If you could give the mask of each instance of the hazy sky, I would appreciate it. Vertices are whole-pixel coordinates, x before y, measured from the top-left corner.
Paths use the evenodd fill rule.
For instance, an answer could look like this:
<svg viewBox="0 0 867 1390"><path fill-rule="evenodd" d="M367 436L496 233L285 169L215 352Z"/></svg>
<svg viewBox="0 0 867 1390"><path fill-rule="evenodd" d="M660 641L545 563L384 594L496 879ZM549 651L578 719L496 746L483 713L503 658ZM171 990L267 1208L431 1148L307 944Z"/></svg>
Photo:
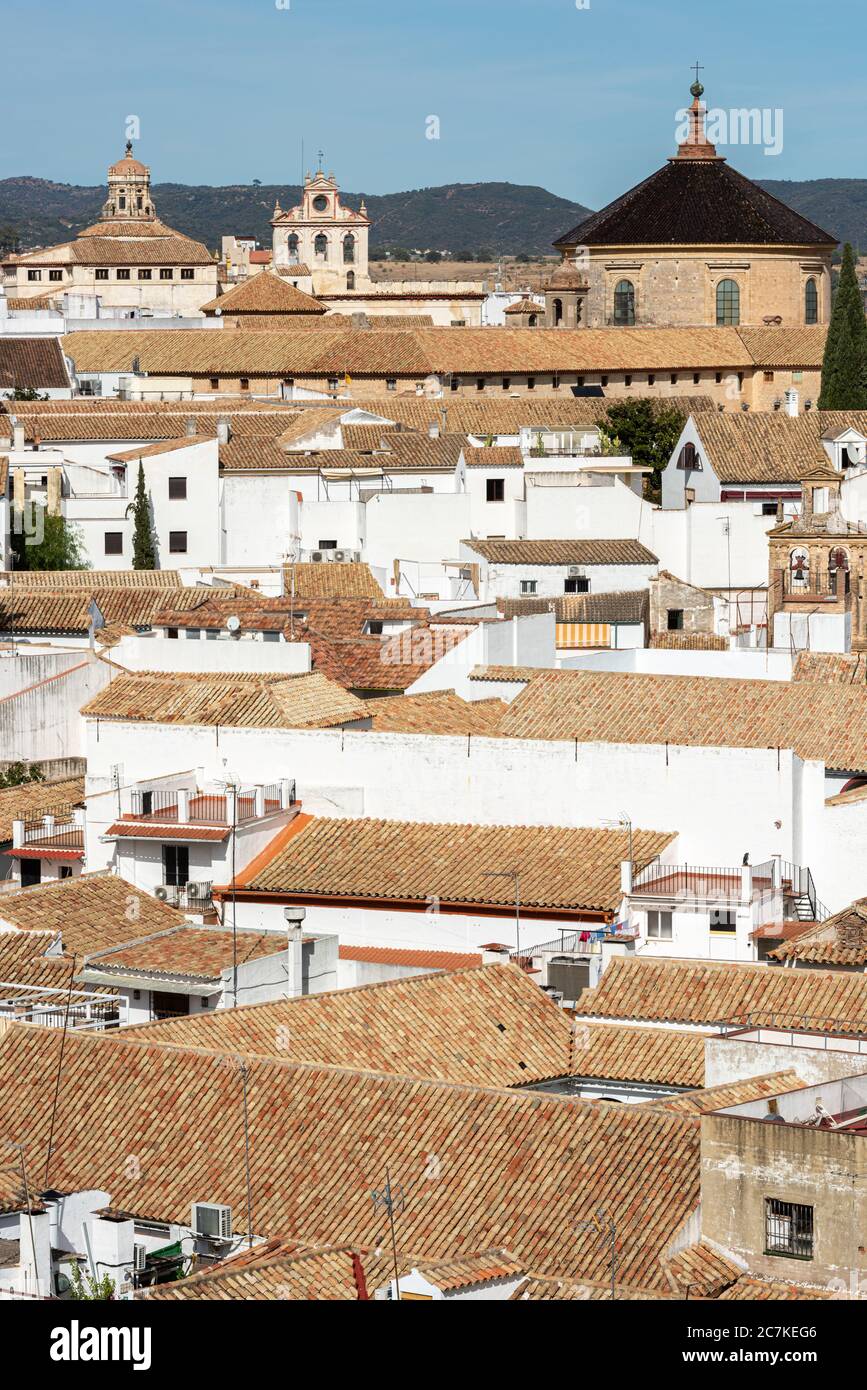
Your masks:
<svg viewBox="0 0 867 1390"><path fill-rule="evenodd" d="M481 0L213 0L65 1L4 0L3 119L0 123L0 177L27 174L70 183L97 184L123 147L125 118L136 114L142 126L135 153L150 165L155 180L198 183L298 182L303 138L309 166L319 145L346 190L382 193L445 183L496 180L537 185L597 208L655 169L675 150L676 111L689 101L690 64L701 60L708 106L715 108L757 107L783 111L782 153L768 157L758 144L720 149L743 173L762 178L863 177L867 173L862 86L856 64L841 63L849 34L857 53L863 32L865 0L838 0L832 8L795 0ZM426 139L426 121L439 118L440 139Z"/></svg>

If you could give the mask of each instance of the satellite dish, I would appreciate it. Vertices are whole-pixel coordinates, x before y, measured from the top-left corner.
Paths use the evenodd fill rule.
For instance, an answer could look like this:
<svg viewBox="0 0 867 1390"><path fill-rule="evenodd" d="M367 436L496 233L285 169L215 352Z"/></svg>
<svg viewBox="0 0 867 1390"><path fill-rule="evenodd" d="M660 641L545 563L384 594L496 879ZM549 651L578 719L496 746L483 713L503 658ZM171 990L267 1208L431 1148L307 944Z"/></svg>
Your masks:
<svg viewBox="0 0 867 1390"><path fill-rule="evenodd" d="M867 456L867 446L863 443L850 443L847 447L847 452L850 459L855 463L860 464L864 463Z"/></svg>
<svg viewBox="0 0 867 1390"><path fill-rule="evenodd" d="M240 617L233 615L227 619L227 630L231 633L236 633L240 630L241 624Z"/></svg>

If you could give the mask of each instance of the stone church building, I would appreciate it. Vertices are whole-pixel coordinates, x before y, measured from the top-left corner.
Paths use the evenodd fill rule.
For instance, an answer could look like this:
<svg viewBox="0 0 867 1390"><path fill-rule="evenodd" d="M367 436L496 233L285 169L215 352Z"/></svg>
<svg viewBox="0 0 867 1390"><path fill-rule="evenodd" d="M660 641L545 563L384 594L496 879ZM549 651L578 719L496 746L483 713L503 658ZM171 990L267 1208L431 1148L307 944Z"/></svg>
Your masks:
<svg viewBox="0 0 867 1390"><path fill-rule="evenodd" d="M559 328L804 325L826 323L830 316L830 268L837 240L734 170L706 137L702 84L692 84L688 137L660 170L564 235L555 244L564 261L547 282L545 326Z"/></svg>
<svg viewBox="0 0 867 1390"><path fill-rule="evenodd" d="M77 317L95 317L97 299L101 318L198 316L201 303L217 293L218 265L206 246L167 226L157 217L150 186L150 169L134 157L128 140L124 156L108 168L108 193L99 222L84 229L72 241L10 257L2 263L3 281L7 296L40 300L43 306L70 296L70 312Z"/></svg>

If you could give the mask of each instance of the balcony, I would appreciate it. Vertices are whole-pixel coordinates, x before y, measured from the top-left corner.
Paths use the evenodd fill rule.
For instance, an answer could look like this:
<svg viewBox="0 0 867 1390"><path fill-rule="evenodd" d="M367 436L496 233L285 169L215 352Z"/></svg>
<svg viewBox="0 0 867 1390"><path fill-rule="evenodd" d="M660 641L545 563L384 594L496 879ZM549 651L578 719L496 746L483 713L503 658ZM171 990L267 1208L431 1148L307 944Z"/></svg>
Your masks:
<svg viewBox="0 0 867 1390"><path fill-rule="evenodd" d="M155 891L155 897L182 911L207 915L215 911L212 896L212 881L196 881L183 884L160 884Z"/></svg>
<svg viewBox="0 0 867 1390"><path fill-rule="evenodd" d="M219 827L232 828L290 809L296 802L295 779L283 779L277 783L225 789L173 788L135 789L129 795L127 809L122 811L120 820L148 827Z"/></svg>
<svg viewBox="0 0 867 1390"><path fill-rule="evenodd" d="M775 865L773 860L758 866L743 865L736 867L673 865L654 862L635 875L630 896L639 907L651 900L684 907L734 904L759 901L774 894L775 888Z"/></svg>
<svg viewBox="0 0 867 1390"><path fill-rule="evenodd" d="M6 852L17 858L45 859L62 861L83 859L85 846L85 813L83 808L55 807L50 811L27 819L13 821L12 849Z"/></svg>

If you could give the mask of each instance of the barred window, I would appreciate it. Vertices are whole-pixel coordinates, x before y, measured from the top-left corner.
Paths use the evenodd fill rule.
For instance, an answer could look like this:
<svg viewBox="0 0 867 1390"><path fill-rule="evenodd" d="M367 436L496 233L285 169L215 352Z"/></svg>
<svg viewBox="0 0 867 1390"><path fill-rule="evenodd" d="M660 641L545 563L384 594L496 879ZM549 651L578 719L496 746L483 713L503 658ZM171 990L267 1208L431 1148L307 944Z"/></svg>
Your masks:
<svg viewBox="0 0 867 1390"><path fill-rule="evenodd" d="M634 286L631 281L625 279L618 282L614 291L614 324L620 326L635 326L635 295Z"/></svg>
<svg viewBox="0 0 867 1390"><path fill-rule="evenodd" d="M765 1254L785 1256L803 1259L813 1259L814 1236L813 1207L769 1198L765 1201Z"/></svg>

